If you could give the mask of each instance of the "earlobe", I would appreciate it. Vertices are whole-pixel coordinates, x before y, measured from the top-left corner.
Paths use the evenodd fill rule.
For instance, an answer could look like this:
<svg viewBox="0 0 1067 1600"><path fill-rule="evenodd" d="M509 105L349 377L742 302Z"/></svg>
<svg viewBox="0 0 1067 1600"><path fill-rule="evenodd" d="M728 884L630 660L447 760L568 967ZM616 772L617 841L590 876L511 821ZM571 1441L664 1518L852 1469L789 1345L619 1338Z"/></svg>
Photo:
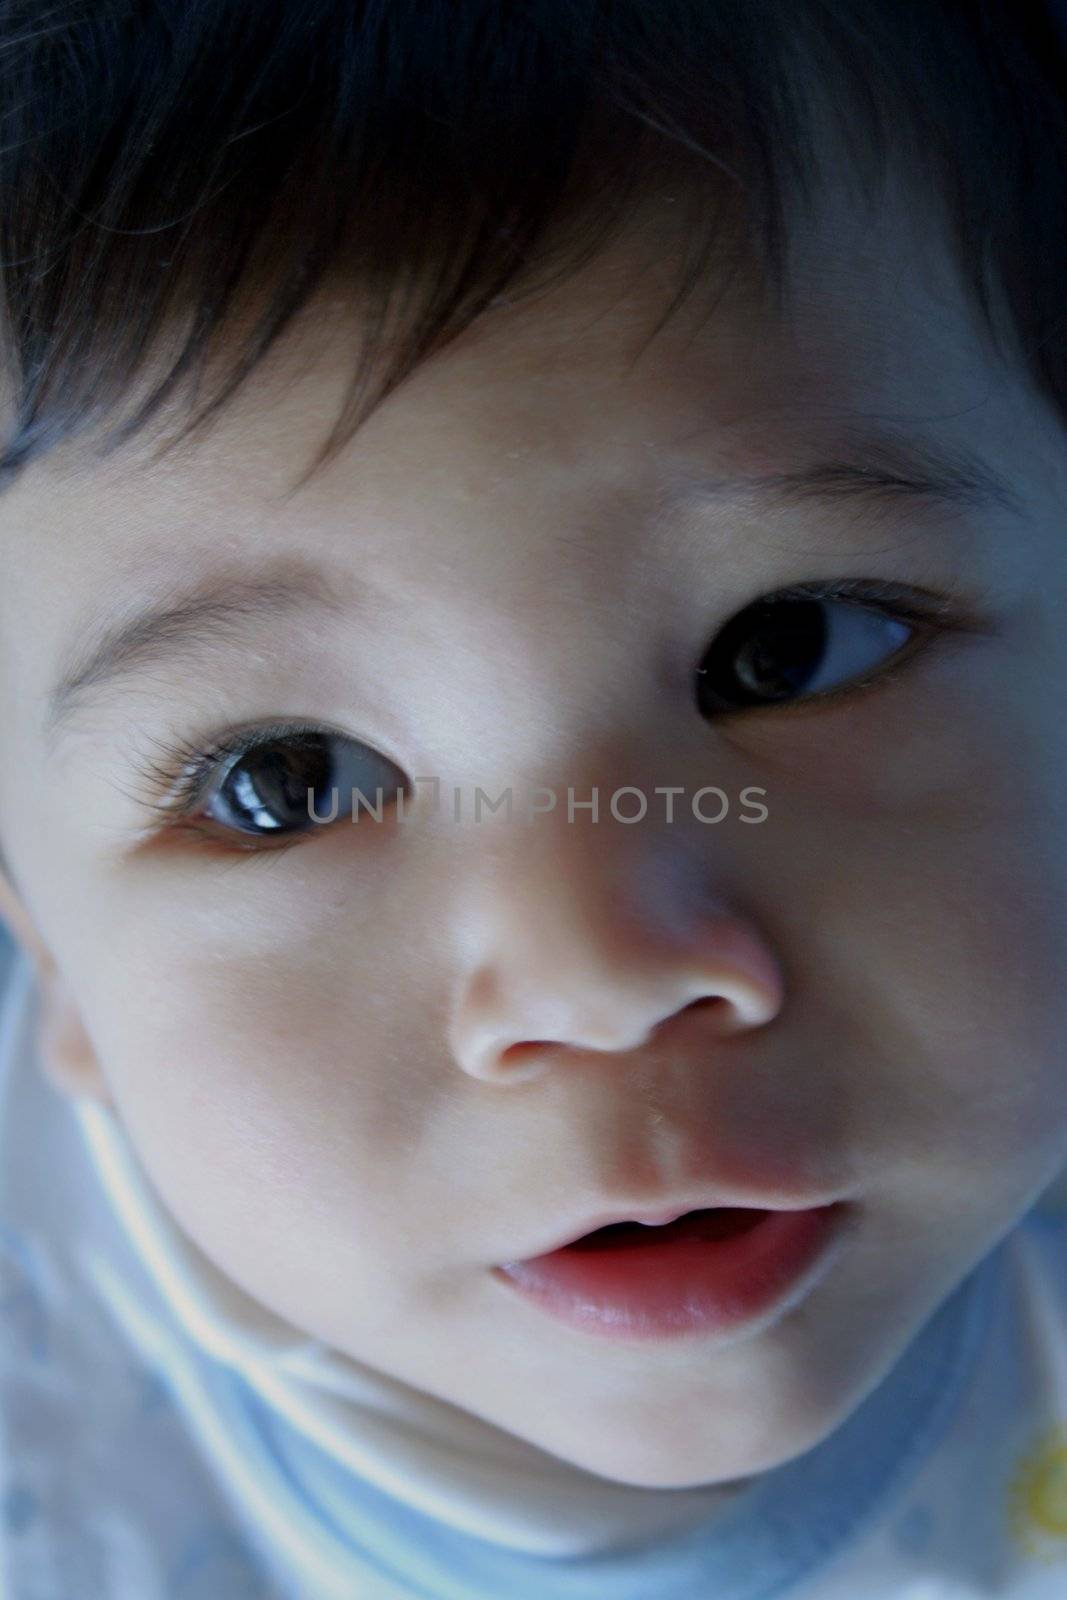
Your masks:
<svg viewBox="0 0 1067 1600"><path fill-rule="evenodd" d="M40 983L38 1049L41 1068L53 1086L71 1098L90 1098L108 1105L112 1103L95 1048L85 1029L80 1012L64 981L53 967L51 975Z"/></svg>
<svg viewBox="0 0 1067 1600"><path fill-rule="evenodd" d="M42 1071L56 1089L72 1098L89 1098L112 1104L95 1049L85 1030L78 1007L50 951L40 936L22 900L4 871L0 870L0 915L14 938L33 964L39 1001L38 1053Z"/></svg>
<svg viewBox="0 0 1067 1600"><path fill-rule="evenodd" d="M30 958L39 974L43 973L46 964L51 964L51 958L27 911L22 897L11 878L6 862L0 857L0 918L13 939Z"/></svg>

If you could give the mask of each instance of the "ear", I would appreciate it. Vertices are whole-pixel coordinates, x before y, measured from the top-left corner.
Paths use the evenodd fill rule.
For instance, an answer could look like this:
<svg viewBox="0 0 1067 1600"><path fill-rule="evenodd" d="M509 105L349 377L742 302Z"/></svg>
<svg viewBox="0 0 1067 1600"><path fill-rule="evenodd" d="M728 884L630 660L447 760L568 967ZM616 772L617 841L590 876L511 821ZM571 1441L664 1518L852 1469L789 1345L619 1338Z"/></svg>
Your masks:
<svg viewBox="0 0 1067 1600"><path fill-rule="evenodd" d="M77 1004L49 949L42 939L5 865L0 867L0 916L15 940L33 963L39 1000L38 1055L41 1069L53 1087L72 1098L92 1098L110 1105L112 1101L94 1047L85 1030Z"/></svg>

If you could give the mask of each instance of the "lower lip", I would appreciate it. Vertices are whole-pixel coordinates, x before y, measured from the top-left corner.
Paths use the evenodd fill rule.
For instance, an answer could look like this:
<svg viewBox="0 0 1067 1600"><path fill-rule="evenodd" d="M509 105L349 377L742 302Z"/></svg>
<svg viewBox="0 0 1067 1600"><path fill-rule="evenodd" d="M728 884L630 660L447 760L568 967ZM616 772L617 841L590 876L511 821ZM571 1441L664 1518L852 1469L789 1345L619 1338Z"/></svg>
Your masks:
<svg viewBox="0 0 1067 1600"><path fill-rule="evenodd" d="M635 1340L718 1332L739 1327L789 1299L793 1305L822 1268L830 1246L839 1233L846 1207L840 1203L802 1211L766 1211L744 1231L717 1239L670 1238L610 1247L566 1248L492 1270L538 1308L570 1325L611 1339Z"/></svg>

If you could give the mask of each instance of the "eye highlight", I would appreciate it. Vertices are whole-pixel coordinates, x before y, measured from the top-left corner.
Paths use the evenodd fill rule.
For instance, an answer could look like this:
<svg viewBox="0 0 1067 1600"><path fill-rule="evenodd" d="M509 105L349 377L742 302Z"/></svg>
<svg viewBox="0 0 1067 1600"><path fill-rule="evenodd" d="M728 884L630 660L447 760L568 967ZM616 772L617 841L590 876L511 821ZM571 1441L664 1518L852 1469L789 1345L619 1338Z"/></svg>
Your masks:
<svg viewBox="0 0 1067 1600"><path fill-rule="evenodd" d="M716 635L695 672L695 695L702 715L714 717L839 695L845 687L857 688L882 674L883 670L940 627L964 625L948 616L948 601L888 583L854 580L835 584L800 584L763 596L733 616Z"/></svg>
<svg viewBox="0 0 1067 1600"><path fill-rule="evenodd" d="M163 746L161 759L139 768L146 789L139 799L171 820L169 826L185 833L220 839L228 836L236 849L261 849L269 841L293 843L301 835L350 814L352 791L359 791L372 806L386 805L407 787L405 777L388 758L342 734L314 726L275 723L227 735L203 748L181 741Z"/></svg>

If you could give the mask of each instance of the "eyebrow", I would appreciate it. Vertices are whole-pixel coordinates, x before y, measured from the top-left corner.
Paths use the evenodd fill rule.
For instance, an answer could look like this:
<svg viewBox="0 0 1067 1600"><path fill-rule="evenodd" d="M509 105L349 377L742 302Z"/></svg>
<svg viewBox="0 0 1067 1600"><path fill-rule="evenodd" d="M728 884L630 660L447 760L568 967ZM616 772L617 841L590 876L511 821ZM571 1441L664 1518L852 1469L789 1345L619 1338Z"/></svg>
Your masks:
<svg viewBox="0 0 1067 1600"><path fill-rule="evenodd" d="M105 630L66 662L47 702L44 720L45 739L54 740L70 721L96 699L104 688L155 667L193 664L218 647L261 639L263 622L293 615L332 614L351 617L353 604L367 603L365 597L345 600L317 567L290 559L252 577L237 575L203 580L179 593L171 593Z"/></svg>
<svg viewBox="0 0 1067 1600"><path fill-rule="evenodd" d="M948 444L883 423L876 427L857 425L846 429L836 455L810 461L790 470L699 481L696 492L701 497L730 499L745 495L771 506L789 507L809 501L830 505L844 500L884 506L908 498L925 499L962 509L987 510L995 506L1025 516L1023 501L1005 477L970 448L958 442Z"/></svg>

